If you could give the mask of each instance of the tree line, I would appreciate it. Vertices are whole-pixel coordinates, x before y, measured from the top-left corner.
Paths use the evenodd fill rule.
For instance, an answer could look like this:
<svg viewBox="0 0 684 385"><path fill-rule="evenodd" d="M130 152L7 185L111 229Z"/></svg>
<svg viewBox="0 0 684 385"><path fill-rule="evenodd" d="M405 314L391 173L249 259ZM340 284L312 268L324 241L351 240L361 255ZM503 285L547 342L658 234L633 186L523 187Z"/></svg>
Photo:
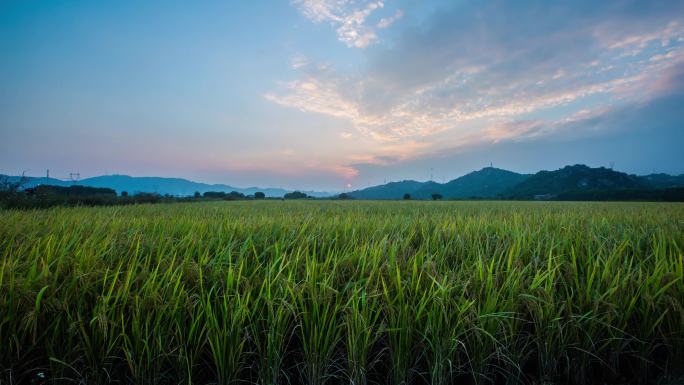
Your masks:
<svg viewBox="0 0 684 385"><path fill-rule="evenodd" d="M0 179L0 208L17 209L46 208L56 206L101 206L139 204L184 202L213 201L262 200L281 200L318 199L299 191L288 192L281 198L267 197L265 193L259 191L249 195L234 191L228 192L218 191L196 192L192 195L183 197L145 192L130 193L124 190L119 194L112 188L100 188L77 185L68 186L40 185L34 187L24 188L28 181L27 177L15 181L3 175ZM344 193L332 199L352 199L349 195Z"/></svg>

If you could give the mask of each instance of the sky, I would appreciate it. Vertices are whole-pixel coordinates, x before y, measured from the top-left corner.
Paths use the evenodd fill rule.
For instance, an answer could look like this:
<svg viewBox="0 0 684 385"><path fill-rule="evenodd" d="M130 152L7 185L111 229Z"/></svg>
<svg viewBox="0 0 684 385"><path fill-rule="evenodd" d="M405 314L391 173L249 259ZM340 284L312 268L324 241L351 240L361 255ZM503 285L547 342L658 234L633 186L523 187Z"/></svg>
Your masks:
<svg viewBox="0 0 684 385"><path fill-rule="evenodd" d="M50 176L66 179L72 171L84 177L108 174L175 177L238 186L278 187L338 191L406 179L446 181L489 165L519 172L550 170L577 163L610 167L630 173L684 173L684 1L615 0L558 2L542 1L284 0L280 1L6 0L0 1L0 173Z"/></svg>

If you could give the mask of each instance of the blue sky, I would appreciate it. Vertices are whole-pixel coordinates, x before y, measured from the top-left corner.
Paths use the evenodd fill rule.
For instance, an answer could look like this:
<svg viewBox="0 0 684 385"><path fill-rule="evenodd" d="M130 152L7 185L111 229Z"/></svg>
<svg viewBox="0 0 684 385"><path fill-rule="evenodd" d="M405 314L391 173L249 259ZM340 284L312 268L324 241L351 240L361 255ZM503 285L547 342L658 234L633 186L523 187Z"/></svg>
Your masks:
<svg viewBox="0 0 684 385"><path fill-rule="evenodd" d="M421 1L305 0L283 1L2 1L0 8L0 173L42 175L48 167L57 178L79 171L83 177L111 173L186 177L195 180L233 184L333 190L361 187L396 179L448 180L490 164L524 173L571 164L608 165L632 173L684 173L684 5L682 1Z"/></svg>

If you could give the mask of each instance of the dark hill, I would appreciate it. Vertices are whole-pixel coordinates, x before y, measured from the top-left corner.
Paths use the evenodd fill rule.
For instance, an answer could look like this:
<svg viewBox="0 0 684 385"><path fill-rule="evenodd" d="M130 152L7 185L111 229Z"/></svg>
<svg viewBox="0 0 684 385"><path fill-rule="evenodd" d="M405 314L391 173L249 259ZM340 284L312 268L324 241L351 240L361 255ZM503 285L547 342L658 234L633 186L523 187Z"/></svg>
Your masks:
<svg viewBox="0 0 684 385"><path fill-rule="evenodd" d="M492 167L487 167L477 171L475 171L448 182L442 186L441 194L446 198L467 198L472 197L493 198L498 196L508 189L516 185L530 177L525 174L520 174L510 171Z"/></svg>
<svg viewBox="0 0 684 385"><path fill-rule="evenodd" d="M638 177L606 168L591 168L585 165L575 165L552 171L541 171L509 189L504 192L504 196L517 199L530 199L537 198L552 199L561 194L576 192L617 190L646 188L650 187Z"/></svg>
<svg viewBox="0 0 684 385"><path fill-rule="evenodd" d="M670 175L662 173L657 174L651 174L639 177L643 182L654 188L665 188L684 187L684 174L678 175Z"/></svg>
<svg viewBox="0 0 684 385"><path fill-rule="evenodd" d="M375 186L351 192L349 195L357 199L376 199L380 200L387 199L401 199L405 193L411 194L413 197L417 191L424 187L425 184L430 183L436 185L440 184L433 182L421 182L410 180L403 180L405 181L392 182L382 185Z"/></svg>
<svg viewBox="0 0 684 385"><path fill-rule="evenodd" d="M349 193L353 197L359 199L401 199L406 192L416 199L431 199L432 194L441 194L444 199L465 198L473 197L488 198L497 197L506 190L528 178L530 176L501 169L491 167L488 167L475 171L443 184L432 181L422 182L410 180L398 182L393 182L356 191Z"/></svg>

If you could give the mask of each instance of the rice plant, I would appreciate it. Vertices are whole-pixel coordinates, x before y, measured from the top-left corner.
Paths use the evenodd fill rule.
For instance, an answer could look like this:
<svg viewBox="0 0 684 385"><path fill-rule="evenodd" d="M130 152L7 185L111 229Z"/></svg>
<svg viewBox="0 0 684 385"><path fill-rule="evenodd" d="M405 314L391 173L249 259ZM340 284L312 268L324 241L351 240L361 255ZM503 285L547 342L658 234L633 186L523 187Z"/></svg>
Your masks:
<svg viewBox="0 0 684 385"><path fill-rule="evenodd" d="M275 384L355 384L546 383L596 384L636 382L650 380L675 383L684 373L684 205L675 203L467 202L244 201L92 208L82 207L0 212L0 384L46 383Z"/></svg>

